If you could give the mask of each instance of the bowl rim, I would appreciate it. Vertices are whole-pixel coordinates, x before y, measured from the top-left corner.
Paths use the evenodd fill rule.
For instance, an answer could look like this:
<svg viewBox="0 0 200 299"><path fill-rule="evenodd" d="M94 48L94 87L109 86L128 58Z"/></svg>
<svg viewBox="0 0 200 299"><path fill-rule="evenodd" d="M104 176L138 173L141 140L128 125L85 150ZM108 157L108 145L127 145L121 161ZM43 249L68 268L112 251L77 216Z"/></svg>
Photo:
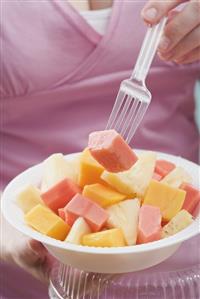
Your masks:
<svg viewBox="0 0 200 299"><path fill-rule="evenodd" d="M122 254L146 252L154 250L158 250L162 248L166 248L173 245L176 245L190 238L195 236L200 233L200 210L194 222L183 230L170 237L149 243L129 246L119 247L92 247L80 245L72 244L62 241L57 240L41 234L30 227L24 223L23 225L16 225L15 220L11 216L9 212L9 205L15 203L13 199L9 198L10 189L12 189L14 183L24 176L28 176L31 172L38 171L42 166L42 162L38 164L27 169L18 175L12 180L8 184L5 189L2 195L1 204L2 213L7 222L13 226L17 230L29 237L39 241L43 243L46 247L50 246L69 251L85 254L98 254L102 255L109 254L111 255ZM183 162L189 164L193 168L200 172L200 166L180 156L176 156L157 151L153 151L158 155L158 158L168 158L170 162L170 160L179 159ZM66 155L65 156L66 159L70 159L80 154L81 153L75 153ZM150 150L144 150L138 149L134 151L139 153L143 152L147 152ZM16 208L21 209L17 205L16 203Z"/></svg>

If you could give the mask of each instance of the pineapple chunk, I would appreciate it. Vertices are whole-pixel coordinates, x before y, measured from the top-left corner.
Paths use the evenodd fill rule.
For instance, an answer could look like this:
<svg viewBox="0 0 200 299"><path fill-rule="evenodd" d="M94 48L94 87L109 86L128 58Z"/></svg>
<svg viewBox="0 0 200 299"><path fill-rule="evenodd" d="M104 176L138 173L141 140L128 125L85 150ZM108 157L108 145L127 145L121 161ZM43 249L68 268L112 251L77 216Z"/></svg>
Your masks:
<svg viewBox="0 0 200 299"><path fill-rule="evenodd" d="M191 214L185 210L182 210L178 212L177 215L172 218L169 223L165 225L162 229L162 238L165 238L173 235L177 233L185 228L193 222L193 219Z"/></svg>
<svg viewBox="0 0 200 299"><path fill-rule="evenodd" d="M74 223L66 239L65 240L66 242L79 245L81 244L82 237L87 234L91 233L91 230L89 226L86 222L82 217L79 217Z"/></svg>
<svg viewBox="0 0 200 299"><path fill-rule="evenodd" d="M27 186L17 194L17 202L18 206L22 209L25 214L31 210L34 207L39 204L43 204L42 198L41 198L40 194L40 190L34 186L30 185Z"/></svg>
<svg viewBox="0 0 200 299"><path fill-rule="evenodd" d="M192 179L190 175L188 174L186 170L185 170L181 167L176 167L175 169L171 171L168 175L163 178L160 182L170 185L170 186L175 188L179 188L180 186L183 182L188 183L192 183Z"/></svg>
<svg viewBox="0 0 200 299"><path fill-rule="evenodd" d="M129 245L135 245L136 243L137 237L138 221L140 206L140 201L137 199L129 199L131 200L126 200L117 204L114 205L108 208L107 211L110 215L108 220L107 223L110 228L119 228L123 231L126 242Z"/></svg>
<svg viewBox="0 0 200 299"><path fill-rule="evenodd" d="M101 247L119 247L127 245L125 243L125 241L124 236L121 230L122 229L117 228L116 229L112 229L99 232L95 233L88 234L83 236L82 240L82 244L86 246Z"/></svg>
<svg viewBox="0 0 200 299"><path fill-rule="evenodd" d="M130 197L134 197L136 196L140 198L143 198L146 190L152 178L154 172L156 160L156 154L152 152L145 152L139 156L139 160L127 171L122 172L118 173L110 173L106 171L104 171L101 177L105 181L117 190L123 194L125 194Z"/></svg>
<svg viewBox="0 0 200 299"><path fill-rule="evenodd" d="M47 158L43 163L44 167L42 182L41 187L42 192L46 191L52 187L60 181L66 178L72 179L71 180L75 183L77 183L78 179L79 165L79 157L77 157L71 160L66 160L63 155L63 154L60 153L56 153Z"/></svg>

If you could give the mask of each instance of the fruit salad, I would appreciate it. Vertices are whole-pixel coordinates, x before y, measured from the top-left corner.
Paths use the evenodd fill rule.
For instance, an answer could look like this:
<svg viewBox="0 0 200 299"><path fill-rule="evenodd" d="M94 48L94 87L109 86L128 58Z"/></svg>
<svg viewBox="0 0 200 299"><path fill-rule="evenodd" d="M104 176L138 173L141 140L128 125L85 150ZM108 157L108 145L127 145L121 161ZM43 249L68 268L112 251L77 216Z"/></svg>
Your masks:
<svg viewBox="0 0 200 299"><path fill-rule="evenodd" d="M185 228L193 222L193 214L200 201L200 191L193 186L191 176L182 168L169 161L157 159L156 153L146 151L138 155L134 152L120 135L114 129L90 134L87 148L70 160L66 160L63 154L59 153L53 154L43 162L43 172L40 186L26 185L17 195L17 203L23 212L25 221L30 227L47 236L64 242L83 246L104 247L115 247L130 246L152 242L174 235Z"/></svg>

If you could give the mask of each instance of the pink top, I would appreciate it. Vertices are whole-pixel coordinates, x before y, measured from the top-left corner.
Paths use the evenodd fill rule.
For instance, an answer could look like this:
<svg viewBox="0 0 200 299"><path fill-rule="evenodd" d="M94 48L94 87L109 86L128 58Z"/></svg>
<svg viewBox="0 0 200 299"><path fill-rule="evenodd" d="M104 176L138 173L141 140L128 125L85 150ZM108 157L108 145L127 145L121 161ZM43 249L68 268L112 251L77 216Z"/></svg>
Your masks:
<svg viewBox="0 0 200 299"><path fill-rule="evenodd" d="M140 13L145 1L135 1L115 0L113 5L112 14L106 34L102 37L65 1L47 1L4 1L2 6L1 51L1 62L2 83L0 87L1 101L1 171L0 175L2 186L27 167L39 162L51 154L57 152L69 153L82 150L87 144L88 135L91 131L104 129L122 79L129 77L138 54L146 31L146 27L140 17ZM142 148L162 151L183 156L197 162L198 152L198 134L194 121L194 110L193 87L199 73L199 65L180 66L160 61L156 56L147 81L147 85L153 96L153 100L142 124L138 130L132 144L136 148Z"/></svg>

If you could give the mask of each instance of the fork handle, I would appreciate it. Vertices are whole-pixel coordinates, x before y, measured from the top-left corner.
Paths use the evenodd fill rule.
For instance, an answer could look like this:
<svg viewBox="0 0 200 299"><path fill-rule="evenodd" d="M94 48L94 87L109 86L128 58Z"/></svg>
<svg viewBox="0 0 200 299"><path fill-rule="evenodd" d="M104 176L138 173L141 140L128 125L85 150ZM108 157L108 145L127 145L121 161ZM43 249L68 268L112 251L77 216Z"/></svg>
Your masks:
<svg viewBox="0 0 200 299"><path fill-rule="evenodd" d="M144 40L134 69L132 74L131 79L135 79L139 81L143 81L144 82L155 54L162 34L164 27L166 23L167 19L165 16L159 23L149 28L148 29Z"/></svg>

